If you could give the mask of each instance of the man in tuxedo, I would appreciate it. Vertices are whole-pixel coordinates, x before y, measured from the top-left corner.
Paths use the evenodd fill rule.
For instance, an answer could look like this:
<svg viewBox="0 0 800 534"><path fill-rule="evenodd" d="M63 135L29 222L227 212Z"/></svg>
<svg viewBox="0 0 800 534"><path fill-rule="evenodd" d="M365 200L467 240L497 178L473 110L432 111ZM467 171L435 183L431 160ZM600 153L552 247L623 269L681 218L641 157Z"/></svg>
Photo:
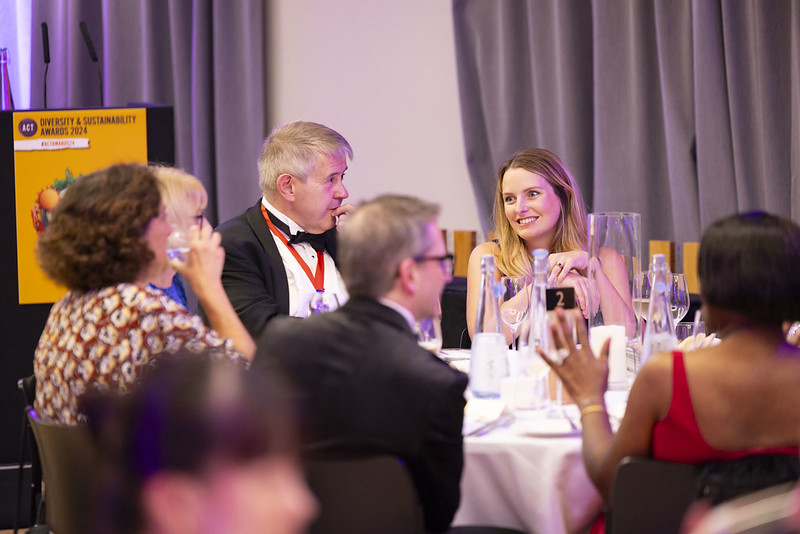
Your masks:
<svg viewBox="0 0 800 534"><path fill-rule="evenodd" d="M336 266L336 226L338 217L347 213L352 206L341 202L349 196L343 182L348 160L354 154L347 140L337 132L321 124L298 121L277 127L265 141L258 164L259 178L263 197L243 214L221 224L218 228L226 254L222 277L222 283L234 308L252 337L256 340L269 320L277 315L308 316L309 302L318 290L336 295L342 303L348 296Z"/></svg>
<svg viewBox="0 0 800 534"><path fill-rule="evenodd" d="M460 500L459 486L463 463L462 430L466 376L417 344L413 323L435 315L444 285L451 279L453 256L448 254L437 221L439 206L411 197L386 195L360 206L349 217L339 236L339 265L351 299L338 310L301 321L279 318L269 323L259 341L252 372L281 367L295 387L304 423L306 452L314 457L333 458L390 454L400 458L411 475L424 510L427 530L439 533L449 526Z"/></svg>

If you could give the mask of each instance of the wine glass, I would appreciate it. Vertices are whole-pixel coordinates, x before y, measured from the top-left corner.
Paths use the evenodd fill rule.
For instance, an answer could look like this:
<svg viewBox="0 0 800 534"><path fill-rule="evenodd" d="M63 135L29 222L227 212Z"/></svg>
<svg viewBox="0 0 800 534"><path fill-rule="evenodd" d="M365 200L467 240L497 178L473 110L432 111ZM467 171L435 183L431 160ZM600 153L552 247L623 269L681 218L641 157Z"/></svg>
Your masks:
<svg viewBox="0 0 800 534"><path fill-rule="evenodd" d="M685 316L688 312L689 306L689 293L687 289L687 284L685 274L681 273L673 273L672 278L670 304L671 310L673 316L674 324L679 323Z"/></svg>
<svg viewBox="0 0 800 534"><path fill-rule="evenodd" d="M518 277L502 276L500 282L505 290L500 302L501 319L512 331L513 346L516 351L518 346L517 337L517 330L527 316L529 305L529 294L530 288L524 284L523 279Z"/></svg>
<svg viewBox="0 0 800 534"><path fill-rule="evenodd" d="M432 353L437 355L441 349L442 343L441 322L439 317L433 317L421 320L416 325L416 331L419 345Z"/></svg>
<svg viewBox="0 0 800 534"><path fill-rule="evenodd" d="M338 298L335 293L329 292L322 290L316 290L309 303L309 316L332 311L339 307L339 303Z"/></svg>
<svg viewBox="0 0 800 534"><path fill-rule="evenodd" d="M633 302L632 300L635 316L640 320L644 319L646 321L648 317L651 289L652 277L650 271L643 271L636 274L636 283L639 289L638 295L634 295Z"/></svg>

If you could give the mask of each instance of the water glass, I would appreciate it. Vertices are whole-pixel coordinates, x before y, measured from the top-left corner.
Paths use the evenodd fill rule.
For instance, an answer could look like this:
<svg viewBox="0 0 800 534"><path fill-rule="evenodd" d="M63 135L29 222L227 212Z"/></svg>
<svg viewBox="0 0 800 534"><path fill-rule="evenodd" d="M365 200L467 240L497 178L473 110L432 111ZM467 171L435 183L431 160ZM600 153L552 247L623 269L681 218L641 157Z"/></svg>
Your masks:
<svg viewBox="0 0 800 534"><path fill-rule="evenodd" d="M499 280L504 290L500 303L501 320L512 330L513 342L514 349L518 348L517 335L517 331L519 327L527 317L529 306L529 297L530 287L525 284L523 278L504 276Z"/></svg>
<svg viewBox="0 0 800 534"><path fill-rule="evenodd" d="M309 303L309 316L332 311L338 308L339 304L338 298L335 293L329 292L322 290L317 290L315 294L312 297Z"/></svg>
<svg viewBox="0 0 800 534"><path fill-rule="evenodd" d="M679 344L679 349L686 351L693 350L696 348L700 348L705 340L705 327L703 321L699 321L696 326L694 322L681 322L676 324L675 327L676 336Z"/></svg>
<svg viewBox="0 0 800 534"><path fill-rule="evenodd" d="M633 304L634 312L638 320L642 320L647 321L648 317L652 278L652 274L649 270L637 273L636 278L635 292L633 299Z"/></svg>
<svg viewBox="0 0 800 534"><path fill-rule="evenodd" d="M418 322L415 327L419 345L434 354L438 354L442 346L441 322L439 317L431 317Z"/></svg>
<svg viewBox="0 0 800 534"><path fill-rule="evenodd" d="M167 238L167 254L170 259L184 261L190 249L189 227L173 226L173 230Z"/></svg>

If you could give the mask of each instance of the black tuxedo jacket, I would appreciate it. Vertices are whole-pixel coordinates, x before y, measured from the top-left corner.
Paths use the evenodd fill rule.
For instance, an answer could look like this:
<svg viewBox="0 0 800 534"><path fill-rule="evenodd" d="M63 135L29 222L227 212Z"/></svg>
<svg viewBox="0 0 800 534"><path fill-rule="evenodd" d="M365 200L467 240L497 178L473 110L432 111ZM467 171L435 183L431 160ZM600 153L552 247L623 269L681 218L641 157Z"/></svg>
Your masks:
<svg viewBox="0 0 800 534"><path fill-rule="evenodd" d="M452 520L460 499L460 479L463 465L462 428L467 377L419 346L407 322L400 314L372 299L353 297L339 310L300 321L280 318L270 322L260 339L252 370L257 373L274 366L281 368L295 386L302 417L306 451L316 457L329 458L363 456L386 453L400 457L410 471L423 507L428 531L444 531Z"/></svg>
<svg viewBox="0 0 800 534"><path fill-rule="evenodd" d="M221 234L223 247L226 254L222 275L222 283L235 310L253 339L257 340L269 320L277 315L289 315L289 292L286 271L278 249L261 211L261 200L244 213L220 225L216 230ZM336 261L336 227L325 233L326 252Z"/></svg>

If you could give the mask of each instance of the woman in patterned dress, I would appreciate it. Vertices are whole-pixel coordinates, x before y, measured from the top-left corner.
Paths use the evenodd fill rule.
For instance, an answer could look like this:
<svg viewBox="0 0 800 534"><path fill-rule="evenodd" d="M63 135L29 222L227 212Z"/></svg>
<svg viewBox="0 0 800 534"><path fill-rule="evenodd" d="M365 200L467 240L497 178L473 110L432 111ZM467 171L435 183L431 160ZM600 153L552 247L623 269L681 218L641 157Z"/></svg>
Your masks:
<svg viewBox="0 0 800 534"><path fill-rule="evenodd" d="M81 399L90 389L126 391L148 366L153 355L185 349L194 352L208 351L217 357L246 361L251 360L256 347L230 304L220 279L224 256L219 237L208 225L191 229L191 250L183 262L169 261L166 251L167 237L171 232L156 178L148 167L137 164L115 165L83 177L70 186L55 208L51 222L40 238L37 247L37 256L43 272L70 291L53 306L35 352L34 368L37 384L35 407L41 418L71 425L81 420ZM174 268L191 286L208 315L211 330L197 317L158 290L147 286L169 267Z"/></svg>

